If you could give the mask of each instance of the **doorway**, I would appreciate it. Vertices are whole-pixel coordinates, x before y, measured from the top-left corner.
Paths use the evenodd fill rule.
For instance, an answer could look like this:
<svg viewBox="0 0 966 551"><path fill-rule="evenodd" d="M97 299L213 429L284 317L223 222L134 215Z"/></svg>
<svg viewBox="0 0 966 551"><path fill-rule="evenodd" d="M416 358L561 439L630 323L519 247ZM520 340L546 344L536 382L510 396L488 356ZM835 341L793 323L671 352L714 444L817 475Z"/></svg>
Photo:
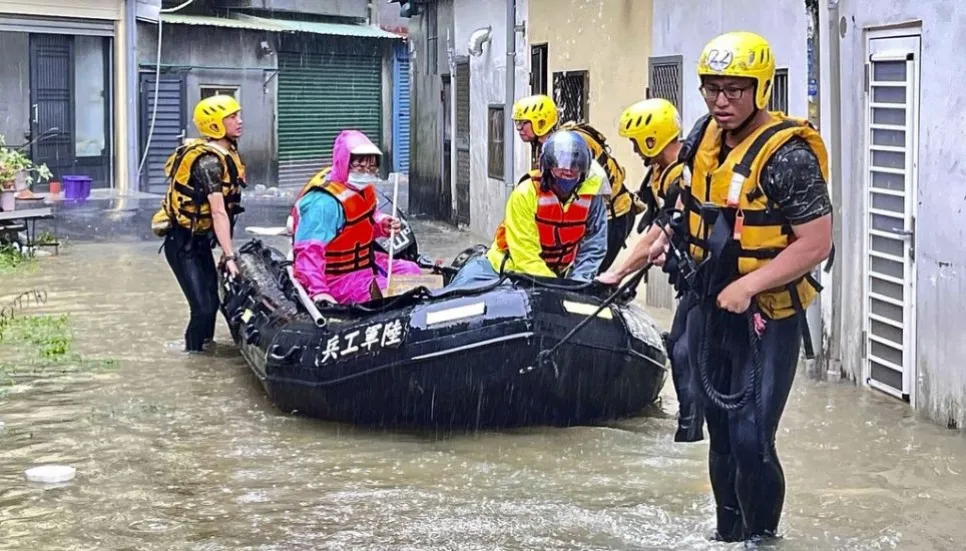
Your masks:
<svg viewBox="0 0 966 551"><path fill-rule="evenodd" d="M907 33L903 35L869 34L867 45L868 56L866 98L865 204L863 253L863 374L866 382L872 387L915 405L914 385L916 368L916 317L915 313L916 271L915 245L918 186L919 70L920 36Z"/></svg>
<svg viewBox="0 0 966 551"><path fill-rule="evenodd" d="M29 70L30 120L27 140L34 140L30 154L35 163L45 163L56 180L66 175L83 175L92 178L92 187L110 187L113 179L111 118L113 101L111 90L112 38L100 36L30 33L29 38ZM46 187L46 183L35 188Z"/></svg>

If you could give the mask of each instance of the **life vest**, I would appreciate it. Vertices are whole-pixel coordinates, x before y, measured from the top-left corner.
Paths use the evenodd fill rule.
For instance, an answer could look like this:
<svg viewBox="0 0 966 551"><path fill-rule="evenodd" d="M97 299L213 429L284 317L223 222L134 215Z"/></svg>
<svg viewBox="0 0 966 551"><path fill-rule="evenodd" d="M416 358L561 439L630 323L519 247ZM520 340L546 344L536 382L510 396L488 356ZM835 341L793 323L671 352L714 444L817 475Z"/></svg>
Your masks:
<svg viewBox="0 0 966 551"><path fill-rule="evenodd" d="M672 185L680 181L683 175L684 161L677 160L668 166L662 172L653 171L650 182L648 183L652 193L664 203L666 203L668 192Z"/></svg>
<svg viewBox="0 0 966 551"><path fill-rule="evenodd" d="M638 214L646 209L646 205L624 186L626 173L624 169L611 154L610 149L606 142L606 138L592 126L586 123L567 122L560 126L561 130L575 131L584 139L596 161L603 167L607 175L611 188L611 195L608 201L608 219L611 220L622 216L634 209L634 215ZM527 176L523 176L518 183L522 183Z"/></svg>
<svg viewBox="0 0 966 551"><path fill-rule="evenodd" d="M326 178L331 168L325 168L314 176L298 193L291 213L297 227L298 213L297 203L302 197L311 192L324 192L336 199L342 208L345 216L345 224L339 233L326 246L326 259L325 274L331 276L337 276L364 269L374 270L373 247L375 231L373 215L379 203L373 186L367 186L358 191L343 183L328 181Z"/></svg>
<svg viewBox="0 0 966 551"><path fill-rule="evenodd" d="M222 165L221 190L224 196L225 207L232 225L237 215L245 211L241 206L241 188L245 187L245 167L236 149L226 150L214 142L201 139L191 139L180 146L170 155L165 164L164 171L168 181L168 186L159 211L152 217L152 228L157 235L161 236L165 234L173 223L196 234L203 234L212 231L212 220L207 190L196 189L196 183L190 174L194 164L201 155L211 153L216 155Z"/></svg>
<svg viewBox="0 0 966 551"><path fill-rule="evenodd" d="M586 224L594 194L581 194L576 196L566 205L562 205L556 195L551 191L541 189L541 176L539 171L533 170L525 177L530 179L537 195L537 208L535 214L535 219L538 230L541 249L540 256L551 270L561 276L575 261L578 246L586 232ZM497 229L495 241L496 249L508 254L505 224L501 223Z"/></svg>
<svg viewBox="0 0 966 551"><path fill-rule="evenodd" d="M791 227L774 203L766 196L759 182L761 170L778 149L794 137L803 138L818 159L824 178L828 182L828 154L821 136L806 120L793 118L773 112L773 119L735 147L720 166L718 162L722 133L713 119L707 122L690 162L692 174L689 191L685 193L685 208L688 214L688 239L690 253L695 260L702 260L708 247L707 239L713 225L702 219L702 203L716 206L736 216L735 235L739 245L737 273L743 275L760 268L772 260L795 239ZM759 293L756 298L760 310L772 319L782 319L804 311L821 290L821 285L809 274L785 286ZM744 177L736 205L728 206L729 187L734 176Z"/></svg>

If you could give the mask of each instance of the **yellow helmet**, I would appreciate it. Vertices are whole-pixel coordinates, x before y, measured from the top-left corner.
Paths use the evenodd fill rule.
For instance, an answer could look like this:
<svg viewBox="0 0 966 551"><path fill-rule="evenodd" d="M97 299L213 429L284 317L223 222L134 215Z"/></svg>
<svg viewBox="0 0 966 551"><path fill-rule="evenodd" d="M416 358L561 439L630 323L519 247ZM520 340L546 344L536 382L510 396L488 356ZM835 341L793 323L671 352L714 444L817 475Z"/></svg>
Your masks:
<svg viewBox="0 0 966 551"><path fill-rule="evenodd" d="M681 123L678 111L670 101L662 98L653 98L638 102L625 109L620 118L619 136L633 140L642 154L647 157L655 157L670 143L681 136ZM653 140L649 147L648 140Z"/></svg>
<svg viewBox="0 0 966 551"><path fill-rule="evenodd" d="M700 56L697 71L699 77L708 76L725 76L751 78L756 82L756 90L755 103L758 109L764 109L769 103L775 72L775 62L772 50L766 39L755 33L740 31L723 34L711 40L705 47Z"/></svg>
<svg viewBox="0 0 966 551"><path fill-rule="evenodd" d="M226 95L216 95L201 100L196 106L193 115L193 122L201 135L215 139L225 138L226 131L223 121L227 117L241 110L241 106L234 97Z"/></svg>
<svg viewBox="0 0 966 551"><path fill-rule="evenodd" d="M549 96L541 94L526 97L519 100L514 104L513 109L512 117L514 121L527 121L531 122L534 134L538 136L543 136L550 132L555 126L558 120L557 106Z"/></svg>

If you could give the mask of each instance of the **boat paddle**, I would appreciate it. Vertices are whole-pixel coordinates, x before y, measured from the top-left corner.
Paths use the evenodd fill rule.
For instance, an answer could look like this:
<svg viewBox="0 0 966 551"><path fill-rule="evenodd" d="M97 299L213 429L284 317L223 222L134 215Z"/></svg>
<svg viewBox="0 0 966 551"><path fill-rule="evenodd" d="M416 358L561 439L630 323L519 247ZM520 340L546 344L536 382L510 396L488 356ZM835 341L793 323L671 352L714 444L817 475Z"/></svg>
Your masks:
<svg viewBox="0 0 966 551"><path fill-rule="evenodd" d="M393 264L394 250L395 248L393 244L395 233L395 229L392 225L390 228L387 274L387 292L391 287L391 281ZM397 205L399 185L399 175L398 171L393 173L394 180L392 206L392 212L391 219L395 220L397 215Z"/></svg>
<svg viewBox="0 0 966 551"><path fill-rule="evenodd" d="M564 344L568 341L602 311L606 308L629 289L638 285L644 274L652 267L653 263L649 262L640 268L613 293L605 299L593 313L587 316L570 331L559 341L549 349L539 352L535 358L533 364L526 370L531 371L536 367L552 367L556 376L559 376L559 371L552 355Z"/></svg>

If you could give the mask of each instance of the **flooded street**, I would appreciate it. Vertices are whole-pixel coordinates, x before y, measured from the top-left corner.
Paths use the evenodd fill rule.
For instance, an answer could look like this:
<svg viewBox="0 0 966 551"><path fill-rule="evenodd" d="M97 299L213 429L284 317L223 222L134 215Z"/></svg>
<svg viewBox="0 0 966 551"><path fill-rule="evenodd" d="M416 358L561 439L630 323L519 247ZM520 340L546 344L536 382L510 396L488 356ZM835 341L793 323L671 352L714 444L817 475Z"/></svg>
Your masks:
<svg viewBox="0 0 966 551"><path fill-rule="evenodd" d="M215 339L220 345L214 356L185 356L168 344L181 339L188 308L167 265L154 243L76 244L55 257L41 258L35 272L4 276L4 298L31 288L47 290L48 302L27 312L69 313L73 350L86 358L118 360L117 367L17 380L0 402L0 549L156 549L160 550L295 549L724 549L740 547L709 543L714 512L707 472L707 441L689 445L672 443L677 408L669 378L660 412L604 427L548 428L446 435L370 431L284 414L273 407L231 343L222 318ZM778 446L788 483L780 549L961 549L966 533L966 437L916 418L906 405L847 383L817 383L800 375L779 431ZM465 235L417 225L423 251L448 259L463 247ZM77 478L57 487L25 482L24 469L46 462L76 466Z"/></svg>

